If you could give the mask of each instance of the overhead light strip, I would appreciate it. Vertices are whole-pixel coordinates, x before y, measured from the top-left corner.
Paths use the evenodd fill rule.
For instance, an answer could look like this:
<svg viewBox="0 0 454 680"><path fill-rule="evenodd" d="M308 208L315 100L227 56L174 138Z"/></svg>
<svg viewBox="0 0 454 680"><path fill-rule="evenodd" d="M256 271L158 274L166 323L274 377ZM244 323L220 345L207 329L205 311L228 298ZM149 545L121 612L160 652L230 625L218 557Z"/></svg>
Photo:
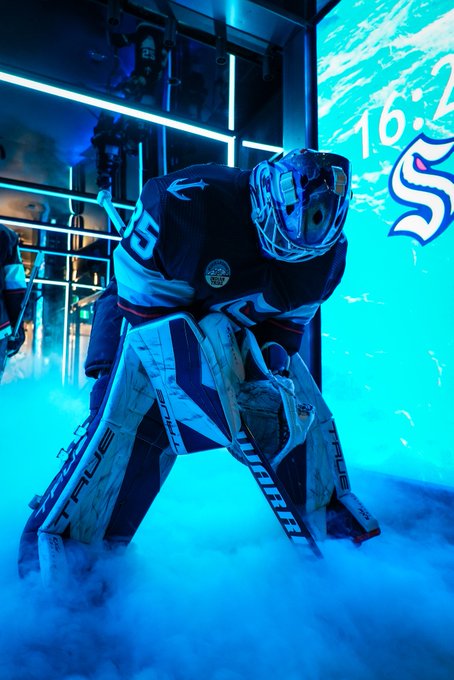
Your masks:
<svg viewBox="0 0 454 680"><path fill-rule="evenodd" d="M61 227L38 222L33 222L23 221L18 219L1 216L0 218L1 222L12 226L16 226L45 231L60 233L68 235L78 235L91 237L101 239L116 241L120 241L122 237L103 232L75 229L68 227Z"/></svg>
<svg viewBox="0 0 454 680"><path fill-rule="evenodd" d="M57 257L69 257L84 260L106 263L110 261L108 257L102 257L98 256L81 254L76 250L64 251L60 251L49 249L45 247L35 248L37 247L21 245L20 249L22 253L26 252L29 253L33 253L42 252L46 255Z"/></svg>
<svg viewBox="0 0 454 680"><path fill-rule="evenodd" d="M90 203L98 205L97 196L91 196L83 193L69 192L64 190L56 189L55 190L28 183L21 183L17 180L12 180L4 181L0 180L0 188L17 191L54 197L57 198L65 199ZM133 211L136 206L124 203L113 201L113 205L118 208Z"/></svg>
<svg viewBox="0 0 454 680"><path fill-rule="evenodd" d="M227 144L232 141L232 137L228 135L178 120L138 109L119 103L48 84L24 77L0 71L0 81L28 89L52 95L58 97L122 115L134 118L204 137Z"/></svg>
<svg viewBox="0 0 454 680"><path fill-rule="evenodd" d="M246 140L242 140L242 146L259 150L268 151L276 153L280 153L283 151L283 147L265 144L260 143Z"/></svg>
<svg viewBox="0 0 454 680"><path fill-rule="evenodd" d="M45 285L50 285L60 287L69 287L73 290L77 288L90 290L95 291L102 291L105 289L103 287L92 284L81 284L73 281L50 279L35 278L33 282ZM25 280L28 281L28 279Z"/></svg>
<svg viewBox="0 0 454 680"><path fill-rule="evenodd" d="M235 152L235 140L233 137L229 142L227 146L228 146L227 159L227 165L231 167L234 167L236 163Z"/></svg>

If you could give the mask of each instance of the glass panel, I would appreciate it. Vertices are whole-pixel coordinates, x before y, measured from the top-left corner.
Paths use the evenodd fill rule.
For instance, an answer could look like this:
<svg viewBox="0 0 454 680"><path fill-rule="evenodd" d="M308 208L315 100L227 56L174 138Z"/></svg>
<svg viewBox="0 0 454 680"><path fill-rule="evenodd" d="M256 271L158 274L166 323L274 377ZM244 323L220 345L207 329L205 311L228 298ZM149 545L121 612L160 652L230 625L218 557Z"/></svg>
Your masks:
<svg viewBox="0 0 454 680"><path fill-rule="evenodd" d="M0 82L0 134L0 219L18 232L26 271L30 272L37 249L45 252L45 261L27 311L30 336L27 342L36 354L36 366L52 366L58 353L61 373L71 379L80 380L82 341L91 319L79 315L79 301L105 286L111 275L111 257L118 238L104 211L95 202L99 188L110 188L123 221L127 222L144 181L153 176L199 163L228 163L226 143L100 110L99 108ZM4 71L22 69L24 77L30 67L30 54L34 53L32 80L44 80L72 91L91 91L155 113L159 111L225 133L228 125L229 87L229 59L220 67L216 49L178 34L171 54L162 51L163 26L146 25L122 11L118 31L105 30L106 8L69 0L54 17L53 8L45 3L27 3L27 20L40 26L36 44L16 39L20 34L20 17L14 13L0 27L0 37L6 58ZM282 136L282 121L279 73L274 81L265 79L261 63L250 63L237 58L236 125L244 139L280 145ZM242 148L239 143L236 164L250 168L271 153ZM112 235L112 241L96 236L96 232ZM147 62L154 44L154 66ZM77 197L67 197L70 190L81 194ZM61 32L62 20L69 30ZM70 33L78 38L71 42Z"/></svg>
<svg viewBox="0 0 454 680"><path fill-rule="evenodd" d="M242 139L278 146L282 145L282 81L280 61L276 55L272 63L269 80L264 80L264 74L261 63L253 63L241 58L236 58L236 80L235 97L236 101L235 120L235 128L240 131Z"/></svg>
<svg viewBox="0 0 454 680"><path fill-rule="evenodd" d="M18 354L9 361L7 366L8 380L35 377L51 373L60 379L63 365L66 360L65 343L67 286L50 283L35 282L24 316L24 323L26 335L26 341ZM29 274L29 265L25 269Z"/></svg>
<svg viewBox="0 0 454 680"><path fill-rule="evenodd" d="M137 172L137 157L140 145L151 133L152 125L129 118L112 115L90 106L8 84L1 82L0 87L1 102L0 121L2 136L3 157L0 161L0 177L46 186L65 192L70 189L89 194L95 199L100 188L108 188L112 185L111 191L117 200L136 200L135 189L121 179L120 175L127 175L129 171ZM27 218L47 221L50 209L54 204L54 197L33 192L30 186L30 191L22 196L10 196L10 202L29 207ZM60 203L58 215L68 213L68 206Z"/></svg>
<svg viewBox="0 0 454 680"><path fill-rule="evenodd" d="M173 130L167 131L167 148L168 172L183 168L193 164L214 162L223 164L227 164L227 145L223 143L195 135L192 135Z"/></svg>
<svg viewBox="0 0 454 680"><path fill-rule="evenodd" d="M252 169L256 165L261 162L267 160L269 161L275 154L275 152L267 151L263 151L265 150L241 146L239 152L239 159L238 166L244 169Z"/></svg>
<svg viewBox="0 0 454 680"><path fill-rule="evenodd" d="M216 63L216 52L214 48L186 38L180 35L172 55L171 82L175 83L170 90L170 111L180 116L191 119L204 126L225 129L228 123L228 85L229 79L228 58L226 54L226 64L221 66Z"/></svg>
<svg viewBox="0 0 454 680"><path fill-rule="evenodd" d="M65 239L69 231L87 231L88 236L83 238L93 238L98 232L101 238L116 236L116 231L109 225L105 210L96 204L80 202L70 204L67 199L56 198L33 192L18 190L12 188L4 189L0 188L0 219L16 230L21 236L23 243L27 245L38 244L38 231L49 234L63 234ZM19 181L16 186L21 186ZM71 212L77 209L77 213Z"/></svg>
<svg viewBox="0 0 454 680"><path fill-rule="evenodd" d="M86 106L1 82L0 87L0 94L2 102L1 113L2 144L5 156L0 165L1 175L9 178L58 187L66 190L69 186L69 167L73 167L82 160L87 160L87 167L95 164L90 141L96 121L97 112ZM92 184L88 183L87 191L95 189Z"/></svg>
<svg viewBox="0 0 454 680"><path fill-rule="evenodd" d="M67 373L67 379L70 384L81 386L87 382L84 371L84 366L91 330L93 319L94 304L101 291L91 291L85 287L75 286L71 286L69 314L68 339L68 357L66 369Z"/></svg>

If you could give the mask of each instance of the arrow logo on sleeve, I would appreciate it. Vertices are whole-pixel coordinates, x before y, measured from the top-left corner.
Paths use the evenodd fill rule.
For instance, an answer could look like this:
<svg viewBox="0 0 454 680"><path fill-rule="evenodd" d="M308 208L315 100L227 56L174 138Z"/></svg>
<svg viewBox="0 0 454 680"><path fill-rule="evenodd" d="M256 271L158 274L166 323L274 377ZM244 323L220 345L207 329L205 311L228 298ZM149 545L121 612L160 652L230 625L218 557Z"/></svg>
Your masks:
<svg viewBox="0 0 454 680"><path fill-rule="evenodd" d="M201 179L197 182L188 183L184 184L184 182L187 182L187 178L182 178L174 180L167 188L167 191L173 195L180 200L187 200L185 201L192 200L180 192L187 189L194 188L199 188L203 190L208 184Z"/></svg>

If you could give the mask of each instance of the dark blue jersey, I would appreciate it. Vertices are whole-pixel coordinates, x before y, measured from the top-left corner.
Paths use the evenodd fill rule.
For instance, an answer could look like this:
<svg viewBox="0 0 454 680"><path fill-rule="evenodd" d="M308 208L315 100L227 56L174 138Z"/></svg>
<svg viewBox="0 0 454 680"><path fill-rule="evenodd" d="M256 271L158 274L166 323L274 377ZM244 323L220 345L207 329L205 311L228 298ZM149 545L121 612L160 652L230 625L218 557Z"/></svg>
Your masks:
<svg viewBox="0 0 454 680"><path fill-rule="evenodd" d="M265 257L260 250L256 228L250 217L249 178L250 172L216 164L193 166L149 181L144 187L123 239L115 253L115 267L121 309L131 323L136 324L177 309L191 312L198 320L211 311L223 311L237 327L248 326L283 344L292 352L298 349L304 328L313 316L321 303L329 297L341 279L345 266L346 240L343 236L327 253L307 261L287 263Z"/></svg>

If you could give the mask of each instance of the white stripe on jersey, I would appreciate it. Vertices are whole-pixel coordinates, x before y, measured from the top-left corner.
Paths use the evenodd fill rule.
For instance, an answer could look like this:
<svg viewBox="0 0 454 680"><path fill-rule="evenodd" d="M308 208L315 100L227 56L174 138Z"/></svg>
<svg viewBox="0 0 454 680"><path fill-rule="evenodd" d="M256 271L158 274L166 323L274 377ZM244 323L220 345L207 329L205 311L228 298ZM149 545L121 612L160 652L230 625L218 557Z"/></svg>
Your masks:
<svg viewBox="0 0 454 680"><path fill-rule="evenodd" d="M114 252L114 264L119 296L134 305L149 307L166 307L187 306L193 301L194 289L187 282L176 280L167 280L158 271L147 269L136 261L120 244Z"/></svg>
<svg viewBox="0 0 454 680"><path fill-rule="evenodd" d="M256 321L252 320L242 313L241 310L248 302L253 304L255 311L272 315L275 317L279 310L265 301L263 293L253 293L237 299L216 304L211 306L211 311L222 311L239 321L240 325L250 327L255 325Z"/></svg>
<svg viewBox="0 0 454 680"><path fill-rule="evenodd" d="M313 317L320 306L320 302L305 304L287 312L279 313L278 309L266 302L262 293L254 293L235 300L223 302L212 306L210 310L218 310L229 314L230 317L234 317L242 326L252 327L256 323L242 313L241 309L249 302L254 305L255 311L267 314L277 320L285 320L302 325L306 325Z"/></svg>

